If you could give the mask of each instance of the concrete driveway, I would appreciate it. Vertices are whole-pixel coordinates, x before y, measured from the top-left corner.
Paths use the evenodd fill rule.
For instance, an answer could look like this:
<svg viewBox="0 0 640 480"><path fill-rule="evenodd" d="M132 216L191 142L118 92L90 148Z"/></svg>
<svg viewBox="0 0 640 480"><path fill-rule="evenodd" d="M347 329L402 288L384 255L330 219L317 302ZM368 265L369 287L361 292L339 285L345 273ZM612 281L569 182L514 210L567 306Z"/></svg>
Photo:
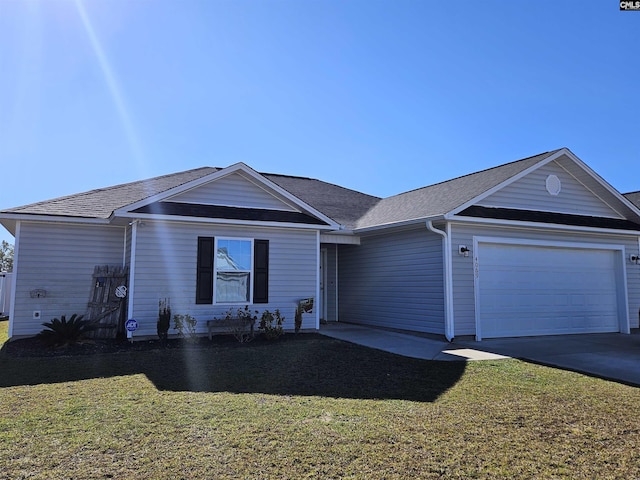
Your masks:
<svg viewBox="0 0 640 480"><path fill-rule="evenodd" d="M617 333L530 337L485 340L481 342L469 341L454 341L454 345L462 345L474 349L480 349L484 351L578 372L640 386L640 334L636 332L629 335Z"/></svg>
<svg viewBox="0 0 640 480"><path fill-rule="evenodd" d="M618 333L490 339L477 342L471 340L455 339L453 343L446 342L443 338L406 333L344 323L332 323L321 326L320 333L335 338L405 356L429 360L452 361L494 360L508 358L515 358L613 380L633 385L640 386L640 332L627 335Z"/></svg>

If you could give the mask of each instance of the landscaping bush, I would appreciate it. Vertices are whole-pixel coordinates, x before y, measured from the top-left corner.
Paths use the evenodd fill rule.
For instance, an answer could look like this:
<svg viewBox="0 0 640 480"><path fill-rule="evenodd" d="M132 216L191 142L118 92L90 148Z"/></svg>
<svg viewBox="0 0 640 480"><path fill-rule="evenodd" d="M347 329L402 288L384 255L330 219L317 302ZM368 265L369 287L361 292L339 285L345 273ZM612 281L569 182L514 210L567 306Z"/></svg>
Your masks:
<svg viewBox="0 0 640 480"><path fill-rule="evenodd" d="M273 313L266 309L262 314L259 325L259 329L265 336L269 340L273 340L279 338L284 332L282 325L285 319L277 308Z"/></svg>
<svg viewBox="0 0 640 480"><path fill-rule="evenodd" d="M235 311L231 308L226 312L224 317L220 319L230 325L230 332L239 343L245 343L251 341L254 337L254 327L258 312L257 310L251 311L247 305L243 308L239 308ZM215 320L219 320L216 317Z"/></svg>
<svg viewBox="0 0 640 480"><path fill-rule="evenodd" d="M168 298L159 301L159 311L157 325L157 333L162 345L166 345L171 318L171 310Z"/></svg>
<svg viewBox="0 0 640 480"><path fill-rule="evenodd" d="M174 329L178 331L179 335L183 338L190 341L195 341L197 338L196 330L197 320L193 317L188 314L183 315L181 314L177 314L173 316L174 322Z"/></svg>
<svg viewBox="0 0 640 480"><path fill-rule="evenodd" d="M46 328L37 335L47 344L51 346L62 347L81 343L87 339L87 335L98 328L98 324L83 319L84 315L73 314L67 322L66 316L62 315L60 319L56 318L42 324Z"/></svg>

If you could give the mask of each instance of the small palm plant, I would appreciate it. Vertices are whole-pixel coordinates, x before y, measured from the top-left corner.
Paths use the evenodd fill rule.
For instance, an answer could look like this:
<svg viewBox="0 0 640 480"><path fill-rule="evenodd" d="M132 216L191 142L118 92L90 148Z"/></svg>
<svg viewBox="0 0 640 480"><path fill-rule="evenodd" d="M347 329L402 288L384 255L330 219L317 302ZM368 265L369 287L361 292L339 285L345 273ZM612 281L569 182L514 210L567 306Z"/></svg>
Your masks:
<svg viewBox="0 0 640 480"><path fill-rule="evenodd" d="M87 334L99 328L95 323L83 319L84 315L73 314L68 321L63 314L60 319L56 318L42 324L46 329L39 333L39 337L45 341L48 345L60 347L77 344L82 342L87 338Z"/></svg>

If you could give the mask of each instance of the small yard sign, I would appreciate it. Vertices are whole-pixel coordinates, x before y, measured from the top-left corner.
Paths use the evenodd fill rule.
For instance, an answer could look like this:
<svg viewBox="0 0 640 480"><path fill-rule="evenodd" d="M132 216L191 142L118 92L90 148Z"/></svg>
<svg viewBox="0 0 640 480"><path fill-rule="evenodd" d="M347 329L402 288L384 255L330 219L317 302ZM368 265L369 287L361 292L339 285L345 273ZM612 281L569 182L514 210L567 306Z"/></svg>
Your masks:
<svg viewBox="0 0 640 480"><path fill-rule="evenodd" d="M138 327L138 322L134 319L130 319L125 323L125 327L128 332L134 332Z"/></svg>

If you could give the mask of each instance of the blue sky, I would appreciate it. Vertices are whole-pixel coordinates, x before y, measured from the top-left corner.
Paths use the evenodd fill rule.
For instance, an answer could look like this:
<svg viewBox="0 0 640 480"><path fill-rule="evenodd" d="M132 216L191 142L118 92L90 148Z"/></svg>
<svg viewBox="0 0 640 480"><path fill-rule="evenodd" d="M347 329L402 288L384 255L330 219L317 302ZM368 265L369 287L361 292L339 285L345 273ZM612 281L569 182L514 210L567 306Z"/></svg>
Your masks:
<svg viewBox="0 0 640 480"><path fill-rule="evenodd" d="M621 192L640 190L640 12L620 12L618 1L524 1L298 0L180 0L2 0L0 10L0 209L201 166L225 166L242 161L259 171L315 177L378 196L388 196L553 149L566 146ZM0 239L14 241L2 228Z"/></svg>

